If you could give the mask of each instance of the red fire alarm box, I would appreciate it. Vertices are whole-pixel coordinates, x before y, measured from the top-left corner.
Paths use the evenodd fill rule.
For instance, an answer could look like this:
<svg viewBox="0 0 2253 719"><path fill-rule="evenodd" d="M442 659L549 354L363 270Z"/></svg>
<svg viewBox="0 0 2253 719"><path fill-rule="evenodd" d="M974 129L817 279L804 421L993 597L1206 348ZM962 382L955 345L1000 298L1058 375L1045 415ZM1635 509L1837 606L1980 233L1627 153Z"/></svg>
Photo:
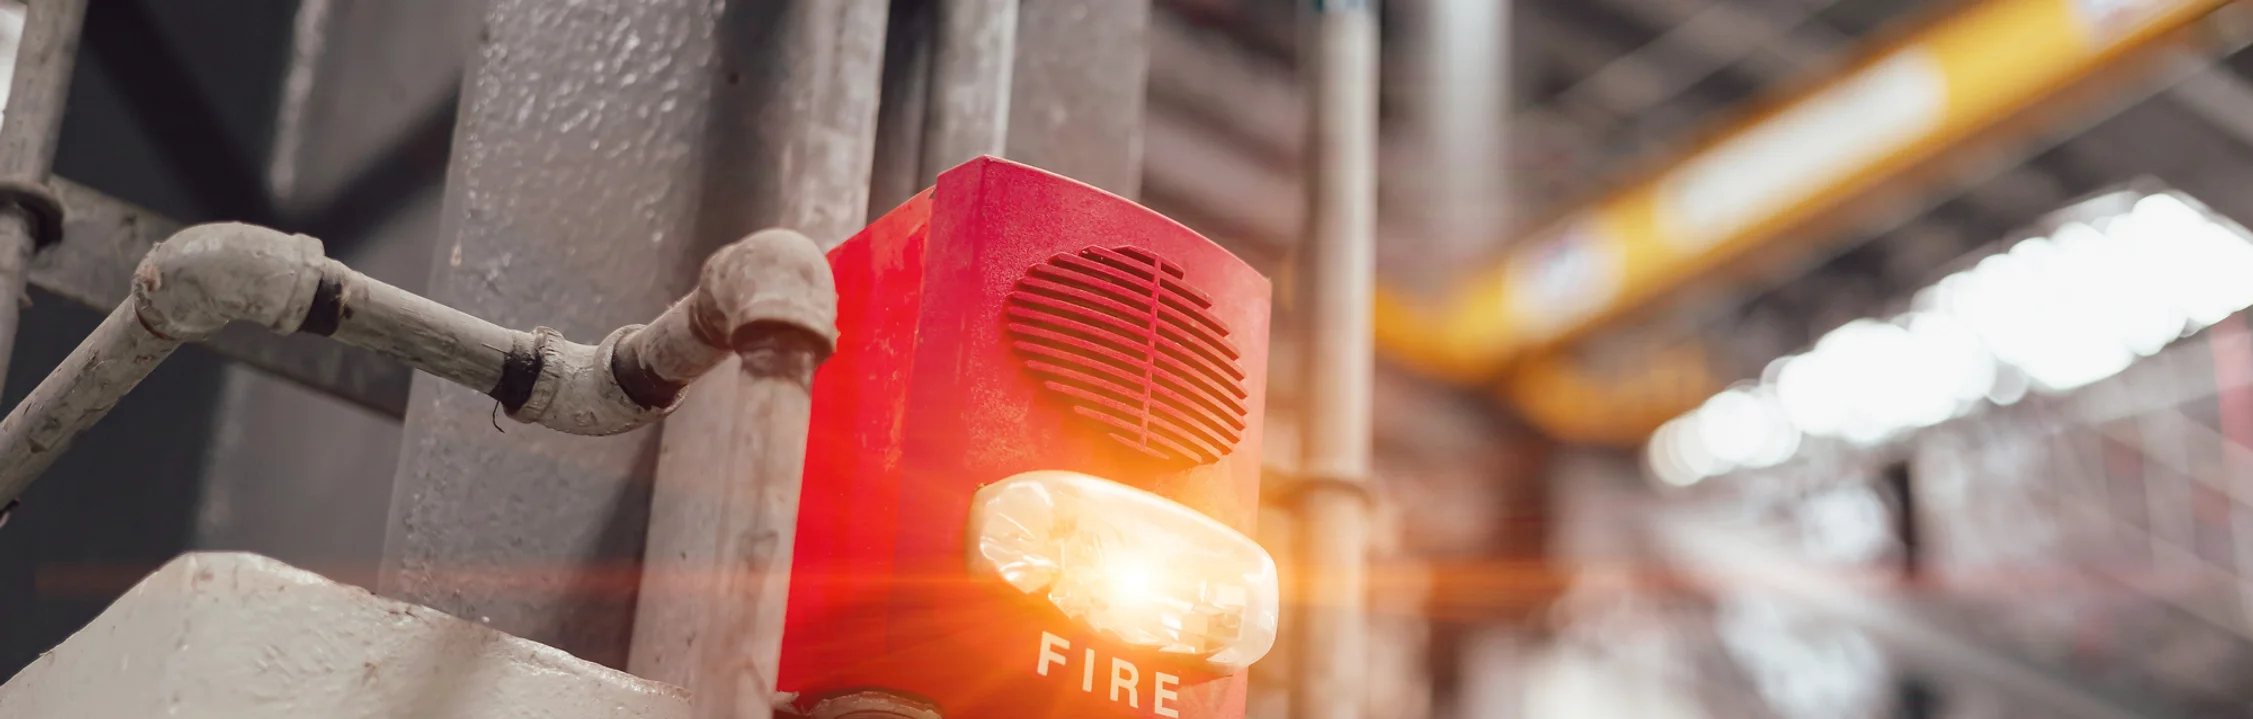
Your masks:
<svg viewBox="0 0 2253 719"><path fill-rule="evenodd" d="M1257 503L1271 288L1265 277L1207 239L1139 205L1075 181L1007 161L984 157L943 173L934 187L884 216L830 254L840 296L840 344L817 376L779 685L802 714L840 716L1237 718L1243 716L1244 668L1273 645L1277 607L1274 563L1249 538Z"/></svg>

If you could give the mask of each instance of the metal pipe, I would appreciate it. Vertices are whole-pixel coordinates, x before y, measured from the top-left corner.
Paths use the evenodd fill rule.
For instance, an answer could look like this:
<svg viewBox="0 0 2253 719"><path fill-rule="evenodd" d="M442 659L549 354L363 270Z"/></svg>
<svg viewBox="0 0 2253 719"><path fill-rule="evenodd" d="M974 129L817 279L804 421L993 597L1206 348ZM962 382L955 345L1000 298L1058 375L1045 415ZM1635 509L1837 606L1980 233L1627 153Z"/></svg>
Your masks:
<svg viewBox="0 0 2253 719"><path fill-rule="evenodd" d="M698 385L677 424L667 424L666 447L685 454L668 454L660 469L631 666L687 688L697 697L697 717L738 719L771 714L810 405L812 372L835 346L836 293L826 256L814 242L795 232L769 230L731 246L708 262L697 293L667 312L640 334L700 337L697 344L717 343L739 359L737 373ZM627 362L663 366L672 361L638 353ZM685 466L683 456L706 460L701 466ZM652 347L682 347L688 343L657 341Z"/></svg>
<svg viewBox="0 0 2253 719"><path fill-rule="evenodd" d="M1420 94L1428 166L1434 184L1426 188L1431 219L1428 256L1440 266L1423 268L1429 278L1445 278L1444 268L1489 254L1507 226L1506 214L1514 205L1507 185L1510 75L1508 61L1510 0L1425 0L1421 15L1425 41L1424 78Z"/></svg>
<svg viewBox="0 0 2253 719"><path fill-rule="evenodd" d="M1140 192L1142 168L1142 121L1148 90L1150 0L1018 0L1013 68L1010 81L1006 158L1060 174L1133 200Z"/></svg>
<svg viewBox="0 0 2253 719"><path fill-rule="evenodd" d="M742 568L718 572L707 605L707 639L698 646L704 679L696 688L700 717L738 719L770 716L774 708L783 627L790 583L796 520L812 404L810 393L815 369L834 350L835 291L825 294L805 293L804 300L823 299L818 311L828 315L819 331L806 325L772 322L746 325L733 341L740 360L734 429L734 477L717 488L719 554L711 568ZM809 276L829 280L827 261L809 244L808 265L821 270Z"/></svg>
<svg viewBox="0 0 2253 719"><path fill-rule="evenodd" d="M1002 155L1006 146L1015 58L1019 0L939 0L929 93L918 188L932 186L940 172L982 155Z"/></svg>
<svg viewBox="0 0 2253 719"><path fill-rule="evenodd" d="M1313 0L1308 29L1312 34L1302 66L1311 69L1310 214L1306 247L1306 337L1301 412L1303 431L1300 484L1294 491L1301 592L1290 714L1307 719L1342 719L1360 716L1366 700L1366 558L1369 534L1367 481L1371 464L1373 356L1372 343L1377 152L1378 22L1370 0Z"/></svg>
<svg viewBox="0 0 2253 719"><path fill-rule="evenodd" d="M834 291L817 247L802 235L784 231L761 232L723 249L707 262L699 289L659 317L654 332L636 324L618 329L597 345L574 344L548 328L510 330L368 277L322 256L319 240L244 224L225 223L187 227L153 248L135 273L131 294L89 338L0 422L0 504L10 505L32 481L181 343L198 340L237 320L254 323L277 332L321 335L401 361L441 378L487 392L516 420L583 436L617 434L652 423L677 407L685 386L714 365L741 334L775 326L792 327L825 339L833 337Z"/></svg>
<svg viewBox="0 0 2253 719"><path fill-rule="evenodd" d="M353 308L351 322L340 322L331 336L344 344L368 348L385 357L415 366L431 374L473 388L497 387L510 352L521 343L522 333L485 322L456 309L378 281L355 275L345 282L338 299L339 306Z"/></svg>
<svg viewBox="0 0 2253 719"><path fill-rule="evenodd" d="M64 300L99 309L113 308L130 296L131 276L152 247L181 229L180 223L57 176L48 185L60 199L69 219L61 242L38 250L28 284ZM412 369L339 344L293 342L282 336L258 332L221 332L199 342L222 357L395 420L404 413Z"/></svg>
<svg viewBox="0 0 2253 719"><path fill-rule="evenodd" d="M28 485L180 344L207 336L232 320L247 320L284 333L296 331L320 289L322 261L317 240L241 225L206 225L185 229L153 248L133 275L131 293L108 318L0 422L0 504L11 509Z"/></svg>
<svg viewBox="0 0 2253 719"><path fill-rule="evenodd" d="M862 229L868 208L889 9L883 0L795 0L729 4L741 33L722 36L723 55L758 81L744 84L755 93L717 106L723 115L759 118L758 122L730 128L708 162L733 168L705 186L710 224L722 227L781 226L805 233L789 243L745 242L764 258L721 265L762 270L758 277L704 278L703 287L761 288L764 297L718 298L736 320L724 343L731 353L711 377L692 386L679 412L666 422L654 478L627 668L635 674L682 686L698 698L695 717L764 718L772 712L797 497L808 420L803 385L834 339L835 293L824 251ZM773 377L775 362L805 366L803 383ZM774 357L777 342L811 353L789 362ZM768 319L742 321L760 311Z"/></svg>
<svg viewBox="0 0 2253 719"><path fill-rule="evenodd" d="M77 437L106 414L116 401L180 346L181 342L156 336L142 323L130 302L120 305L42 382L0 424L0 500L0 521L15 509L18 498L29 485Z"/></svg>
<svg viewBox="0 0 2253 719"><path fill-rule="evenodd" d="M732 350L740 371L697 386L676 423L668 425L653 512L631 667L689 688L697 698L697 717L739 719L772 713L802 467L811 408L810 389L814 370L835 344L836 293L826 256L814 242L795 232L769 230L733 245L709 261L697 293L667 312L640 334L694 336ZM669 364L654 353L628 363ZM682 458L707 459L702 465L688 465ZM683 343L659 342L654 347L680 347Z"/></svg>
<svg viewBox="0 0 2253 719"><path fill-rule="evenodd" d="M0 194L0 265L0 377L5 377L17 331L31 254L39 246L60 240L60 206L46 186L75 60L87 0L35 0L29 3L0 127Z"/></svg>

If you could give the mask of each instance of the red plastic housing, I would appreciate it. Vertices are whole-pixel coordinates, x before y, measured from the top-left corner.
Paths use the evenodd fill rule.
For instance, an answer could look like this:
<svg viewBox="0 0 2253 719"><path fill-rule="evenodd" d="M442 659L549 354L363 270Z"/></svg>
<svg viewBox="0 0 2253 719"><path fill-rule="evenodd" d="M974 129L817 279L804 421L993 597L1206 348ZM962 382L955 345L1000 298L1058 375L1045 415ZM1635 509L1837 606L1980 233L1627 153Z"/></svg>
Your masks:
<svg viewBox="0 0 2253 719"><path fill-rule="evenodd" d="M1033 469L1071 470L1120 481L1176 500L1250 534L1257 507L1271 287L1268 280L1228 252L1186 228L1127 200L1042 170L982 157L946 172L933 188L900 206L830 253L840 297L838 350L817 376L779 687L805 706L840 692L880 688L933 701L950 717L1174 717L1228 719L1243 717L1244 677L1208 675L1176 660L1115 645L1080 629L1049 604L967 571L965 540L970 499L982 485ZM1116 686L1114 659L1132 666L1132 691ZM1160 703L1159 674L1180 680Z"/></svg>

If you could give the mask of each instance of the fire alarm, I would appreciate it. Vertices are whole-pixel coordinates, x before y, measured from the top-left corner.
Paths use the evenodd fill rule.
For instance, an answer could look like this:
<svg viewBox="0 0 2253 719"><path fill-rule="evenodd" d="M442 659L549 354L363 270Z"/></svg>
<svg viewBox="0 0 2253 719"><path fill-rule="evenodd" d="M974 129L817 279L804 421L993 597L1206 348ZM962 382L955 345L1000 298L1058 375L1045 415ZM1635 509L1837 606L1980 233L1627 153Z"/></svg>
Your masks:
<svg viewBox="0 0 2253 719"><path fill-rule="evenodd" d="M1123 198L1042 170L983 157L943 173L934 187L884 216L830 254L840 293L838 350L817 375L779 686L805 712L827 700L892 701L943 717L1142 717L1232 719L1243 717L1244 669L1273 646L1278 609L1275 564L1250 537L1257 502L1270 298L1269 280L1206 238Z"/></svg>

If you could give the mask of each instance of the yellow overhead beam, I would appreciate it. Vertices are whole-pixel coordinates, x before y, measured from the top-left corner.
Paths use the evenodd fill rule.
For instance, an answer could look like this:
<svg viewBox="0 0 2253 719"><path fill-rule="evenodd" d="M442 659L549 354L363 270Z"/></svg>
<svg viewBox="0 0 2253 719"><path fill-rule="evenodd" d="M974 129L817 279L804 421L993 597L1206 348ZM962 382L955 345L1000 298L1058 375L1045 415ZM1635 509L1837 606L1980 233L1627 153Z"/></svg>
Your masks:
<svg viewBox="0 0 2253 719"><path fill-rule="evenodd" d="M1759 114L1664 169L1550 225L1489 268L1432 301L1380 287L1376 310L1378 345L1392 360L1436 376L1483 384L1504 377L1514 359L1551 349L1758 251L1848 203L1990 131L2228 4L2228 0L1984 0L1910 33L1837 76ZM1628 436L1642 430L1608 419L1570 414L1573 406L1618 400L1603 383L1555 358L1510 381L1508 392L1538 423L1575 425L1579 430L1560 434ZM1623 418L1669 414L1647 409L1609 414ZM1696 386L1670 377L1668 387Z"/></svg>

